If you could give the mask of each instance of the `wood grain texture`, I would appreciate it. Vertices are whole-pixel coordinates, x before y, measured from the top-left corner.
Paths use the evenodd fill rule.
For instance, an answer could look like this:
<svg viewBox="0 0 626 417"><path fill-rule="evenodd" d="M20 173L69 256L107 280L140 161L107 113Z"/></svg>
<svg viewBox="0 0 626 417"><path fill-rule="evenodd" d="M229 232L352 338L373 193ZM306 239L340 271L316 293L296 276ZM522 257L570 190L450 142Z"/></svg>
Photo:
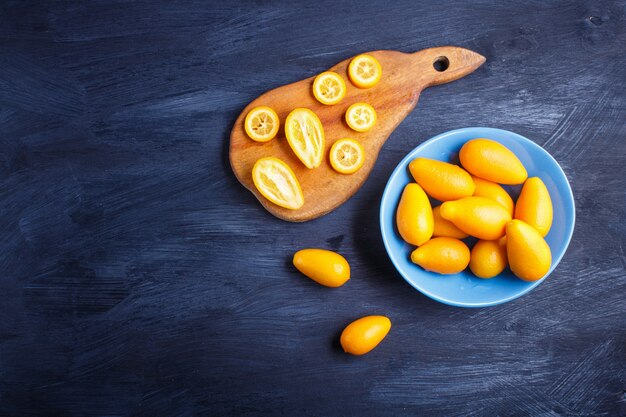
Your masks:
<svg viewBox="0 0 626 417"><path fill-rule="evenodd" d="M351 59L347 59L330 68L345 80L347 89L346 95L340 103L330 106L324 105L317 101L312 93L313 77L268 91L248 104L237 118L231 132L229 157L234 173L242 184L253 193L267 210L277 217L287 221L300 222L311 220L326 214L345 202L362 186L373 168L381 148L391 133L414 108L423 89L429 86L450 82L469 74L484 63L484 57L467 49L455 47L436 47L408 54L396 51L381 51L365 52L378 60L383 68L383 77L377 85L368 89L361 89L352 85L349 80L348 69ZM294 172L302 188L305 203L299 210L290 210L274 204L261 195L252 181L252 168L258 159L271 156L276 157L288 164ZM303 107L312 110L320 118L325 134L325 147L322 164L317 169L309 169L302 164L291 149L285 137L284 124L288 115L293 109ZM361 169L350 175L339 174L333 169L327 156L328 151L337 140L348 137L358 140L365 150L365 160ZM249 111L258 106L268 106L276 111L281 123L279 134L273 140L263 143L253 142L244 131L244 120ZM353 103L365 102L374 107L378 117L377 124L368 132L356 132L348 127L344 117L347 110ZM450 64L444 71L436 71L433 65L442 56Z"/></svg>
<svg viewBox="0 0 626 417"><path fill-rule="evenodd" d="M494 1L360 2L282 2L132 1L93 0L88 2L0 1L0 264L0 416L364 416L626 416L626 224L624 164L626 160L626 4L620 0ZM570 248L552 276L525 297L493 308L468 310L439 305L416 292L397 274L385 253L378 225L378 206L388 176L407 151L440 132L467 126L489 126L516 131L545 147L565 169L576 198L577 224ZM438 45L458 45L486 56L486 64L461 81L422 91L419 107L399 125L384 146L368 180L351 199L328 215L302 224L285 223L268 214L234 176L228 159L230 130L244 107L266 90L312 76L361 51L388 49L410 52ZM341 252L351 264L352 278L343 288L326 289L301 276L289 263L294 252L303 247L323 247ZM366 314L386 314L394 324L388 336L371 354L356 359L342 353L337 341L343 326Z"/></svg>

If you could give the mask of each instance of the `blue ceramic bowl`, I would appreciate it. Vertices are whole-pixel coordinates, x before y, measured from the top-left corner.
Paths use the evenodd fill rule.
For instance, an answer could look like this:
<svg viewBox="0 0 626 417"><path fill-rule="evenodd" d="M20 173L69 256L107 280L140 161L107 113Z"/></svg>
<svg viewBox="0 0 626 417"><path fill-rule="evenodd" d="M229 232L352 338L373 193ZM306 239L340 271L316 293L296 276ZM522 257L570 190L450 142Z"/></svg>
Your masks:
<svg viewBox="0 0 626 417"><path fill-rule="evenodd" d="M527 293L541 283L556 268L564 254L572 237L575 221L575 212L573 196L568 180L556 160L544 149L527 138L508 131L490 128L476 127L450 131L431 138L414 149L401 161L392 174L383 193L380 210L380 226L385 247L394 265L407 282L430 298L449 305L467 307L487 307L507 302ZM408 168L409 162L418 157L423 157L458 163L458 153L465 142L475 138L487 138L501 143L514 152L527 169L529 177L537 176L542 179L550 193L553 205L554 214L552 227L546 238L552 253L552 265L547 275L539 281L527 282L515 277L508 268L499 275L491 279L476 278L469 269L457 274L445 275L429 272L410 262L410 253L416 248L403 241L396 227L395 216L400 197L406 184L413 181ZM515 201L522 186L506 187Z"/></svg>

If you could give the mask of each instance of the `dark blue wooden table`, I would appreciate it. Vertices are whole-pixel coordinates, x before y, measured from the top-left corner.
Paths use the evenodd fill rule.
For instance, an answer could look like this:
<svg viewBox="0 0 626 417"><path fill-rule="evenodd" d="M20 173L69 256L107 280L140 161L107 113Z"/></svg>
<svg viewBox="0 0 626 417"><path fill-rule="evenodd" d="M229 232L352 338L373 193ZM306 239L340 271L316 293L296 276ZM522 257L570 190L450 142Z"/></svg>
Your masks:
<svg viewBox="0 0 626 417"><path fill-rule="evenodd" d="M102 1L80 2L6 1L0 2L0 410L2 416L375 416L626 416L626 211L626 1L546 1L314 2ZM559 161L570 180L576 198L577 224L570 248L554 274L534 291L508 304L484 309L460 309L436 303L412 289L393 268L382 246L378 223L378 205L387 178L403 156L421 142L441 132L467 126L489 126L516 131L543 146ZM234 178L228 160L228 134L242 107L265 90L315 74L358 52L379 49L410 51L447 44L470 48L488 57L485 66L457 82L425 90L415 111L400 125L384 147L370 179L352 199L331 214L304 224L289 224L270 216ZM293 252L303 247L324 247L342 252L352 264L353 279L341 289L326 289L299 275L290 263ZM338 346L338 334L349 321L366 314L386 314L394 323L388 338L371 354L358 358L345 355Z"/></svg>

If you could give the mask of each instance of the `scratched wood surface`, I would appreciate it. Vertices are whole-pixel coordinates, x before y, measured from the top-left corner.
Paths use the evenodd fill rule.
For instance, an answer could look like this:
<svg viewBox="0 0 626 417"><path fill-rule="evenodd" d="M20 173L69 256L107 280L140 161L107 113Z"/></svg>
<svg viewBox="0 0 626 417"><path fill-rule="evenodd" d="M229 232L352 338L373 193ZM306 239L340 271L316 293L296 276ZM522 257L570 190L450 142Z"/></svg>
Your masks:
<svg viewBox="0 0 626 417"><path fill-rule="evenodd" d="M4 416L375 416L626 416L626 261L625 257L626 69L625 1L479 1L446 0L422 2L282 2L132 1L53 2L0 1L0 414ZM378 204L388 176L407 151L440 132L467 126L489 126L516 131L548 149L565 169L576 197L577 223L570 249L553 275L529 295L504 305L472 310L449 307L427 299L404 282L385 255L378 226ZM237 116L249 102L267 89L309 77L356 53L380 49L412 51L439 45L459 45L485 55L488 63L463 80L425 90L418 105L384 145L369 180L347 203L325 217L303 224L286 223L268 214L234 177L228 159L228 135ZM338 250L350 260L354 277L341 289L325 289L299 275L289 263L295 249L314 246ZM336 338L349 321L366 314L388 314L394 325L388 337L372 354L357 359L341 353Z"/></svg>

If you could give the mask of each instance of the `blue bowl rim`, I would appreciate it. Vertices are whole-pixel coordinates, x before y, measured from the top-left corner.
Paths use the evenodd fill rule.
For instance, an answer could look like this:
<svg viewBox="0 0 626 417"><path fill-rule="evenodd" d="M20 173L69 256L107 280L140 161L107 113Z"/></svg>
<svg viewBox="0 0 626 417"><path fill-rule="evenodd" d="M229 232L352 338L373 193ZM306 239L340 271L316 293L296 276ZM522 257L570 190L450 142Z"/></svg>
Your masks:
<svg viewBox="0 0 626 417"><path fill-rule="evenodd" d="M468 127L451 130L437 135L423 142L408 152L404 158L399 162L389 177L381 198L379 213L380 228L383 241L386 251L394 266L403 279L413 287L425 295L434 300L451 306L476 308L493 306L505 303L520 297L526 294L535 288L551 274L560 262L570 244L575 226L576 218L575 202L572 190L568 179L559 163L556 160L548 151L533 141L519 134L507 130L488 127L477 126L475 127ZM401 271L401 269L394 258L390 253L391 252L385 231L384 212L389 200L388 195L390 191L390 185L391 179L398 175L400 170L404 169L409 160L415 157L413 154L420 148L424 147L433 142L441 140L449 136L463 132L471 131L472 130L480 130L487 133L503 133L514 137L522 142L526 142L529 146L537 148L541 152L545 153L554 163L565 179L565 183L569 198L572 204L572 221L571 225L568 229L565 248L558 258L554 259L551 267L547 274L541 279L534 282L522 291L509 297L491 302L477 303L462 303L450 300L425 290L418 285L407 278ZM481 137L486 135L481 134Z"/></svg>

